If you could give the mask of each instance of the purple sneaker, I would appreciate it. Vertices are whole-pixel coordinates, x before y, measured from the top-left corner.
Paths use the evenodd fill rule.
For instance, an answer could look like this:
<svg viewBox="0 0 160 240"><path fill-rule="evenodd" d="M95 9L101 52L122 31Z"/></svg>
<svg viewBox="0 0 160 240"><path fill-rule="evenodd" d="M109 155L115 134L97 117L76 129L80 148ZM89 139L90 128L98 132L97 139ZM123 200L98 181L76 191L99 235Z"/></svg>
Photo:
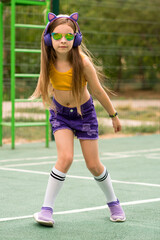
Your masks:
<svg viewBox="0 0 160 240"><path fill-rule="evenodd" d="M122 208L118 199L116 200L118 201L115 201L108 203L107 204L109 208L111 215L110 220L114 222L123 222L127 219L126 218L125 214Z"/></svg>
<svg viewBox="0 0 160 240"><path fill-rule="evenodd" d="M35 221L39 223L39 224L51 227L53 227L54 223L54 221L52 217L53 211L53 209L49 207L42 207L40 212L36 213L33 215L35 220L37 220Z"/></svg>

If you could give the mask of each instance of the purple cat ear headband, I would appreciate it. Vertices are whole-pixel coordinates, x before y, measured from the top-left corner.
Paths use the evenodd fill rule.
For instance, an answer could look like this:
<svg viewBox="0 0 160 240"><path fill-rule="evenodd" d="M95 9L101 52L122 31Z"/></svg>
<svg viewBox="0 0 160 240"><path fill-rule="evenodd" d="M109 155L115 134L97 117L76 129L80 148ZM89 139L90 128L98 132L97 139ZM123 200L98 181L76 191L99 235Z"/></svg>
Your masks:
<svg viewBox="0 0 160 240"><path fill-rule="evenodd" d="M78 29L78 31L79 32L75 33L75 36L73 46L74 48L79 46L81 44L82 40L82 32L81 34L80 29L78 23L77 24L78 18L78 13L74 13L69 16L65 15L61 15L57 16L53 13L49 13L48 15L48 19L49 21L45 29L44 36L44 41L46 46L52 46L52 42L50 33L48 33L48 29L51 23L56 20L61 18L65 18L69 19L73 22L74 22Z"/></svg>

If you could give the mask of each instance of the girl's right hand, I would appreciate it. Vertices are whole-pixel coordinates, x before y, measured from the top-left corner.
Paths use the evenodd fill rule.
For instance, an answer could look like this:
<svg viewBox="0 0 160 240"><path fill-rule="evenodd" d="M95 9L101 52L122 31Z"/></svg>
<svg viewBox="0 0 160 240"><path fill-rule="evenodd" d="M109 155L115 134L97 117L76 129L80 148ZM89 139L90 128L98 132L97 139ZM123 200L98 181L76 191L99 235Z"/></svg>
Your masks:
<svg viewBox="0 0 160 240"><path fill-rule="evenodd" d="M115 133L119 132L120 130L121 132L122 127L119 119L117 115L116 117L112 118L112 123Z"/></svg>

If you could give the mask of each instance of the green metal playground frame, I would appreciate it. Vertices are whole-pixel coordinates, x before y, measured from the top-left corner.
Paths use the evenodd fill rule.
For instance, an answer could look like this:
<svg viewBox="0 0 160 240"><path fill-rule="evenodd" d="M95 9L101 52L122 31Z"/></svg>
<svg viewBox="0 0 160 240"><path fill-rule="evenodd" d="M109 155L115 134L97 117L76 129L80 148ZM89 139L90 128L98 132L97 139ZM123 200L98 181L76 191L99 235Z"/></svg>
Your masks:
<svg viewBox="0 0 160 240"><path fill-rule="evenodd" d="M33 122L35 123L29 122L16 122L15 119L15 102L25 102L30 100L24 99L15 99L15 79L21 77L21 78L26 77L30 78L35 77L39 77L39 74L30 74L26 73L26 74L15 73L15 69L16 55L14 55L18 52L23 53L23 52L32 53L40 53L41 51L42 50L32 49L25 49L15 48L15 38L16 28L35 28L44 29L44 25L18 24L16 24L16 5L26 5L45 6L46 8L46 21L47 23L48 19L47 17L50 10L50 0L43 1L25 0L11 0L6 3L0 2L0 146L2 146L2 127L5 126L11 127L11 146L13 150L15 147L15 128L18 127L24 127L41 126L45 126L46 130L46 147L50 146L49 145L49 112L50 111L46 110L46 118L45 122ZM4 3L11 6L11 60L11 122L4 122L2 117L3 99L3 7Z"/></svg>

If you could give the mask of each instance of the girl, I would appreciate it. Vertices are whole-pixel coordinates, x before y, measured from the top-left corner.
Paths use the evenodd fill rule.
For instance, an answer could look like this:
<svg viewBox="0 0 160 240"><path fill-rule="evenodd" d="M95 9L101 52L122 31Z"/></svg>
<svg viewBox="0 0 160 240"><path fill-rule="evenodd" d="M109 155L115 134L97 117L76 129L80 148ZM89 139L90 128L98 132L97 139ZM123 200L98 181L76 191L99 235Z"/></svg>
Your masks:
<svg viewBox="0 0 160 240"><path fill-rule="evenodd" d="M107 94L101 86L99 79L102 75L94 65L90 56L81 44L82 40L82 35L77 22L78 18L78 13L74 13L70 16L66 15L56 15L49 12L48 17L49 21L42 35L41 46L41 68L40 75L36 89L31 98L37 98L41 96L44 104L50 106L50 122L51 122L56 144L58 159L50 174L47 187L43 205L40 212L34 214L35 220L42 225L53 226L54 222L52 217L55 200L63 184L64 180L73 160L73 148L74 134L79 139L84 157L87 167L93 175L95 180L104 193L111 215L110 220L118 222L126 219L125 214L114 192L112 185L110 176L105 167L100 161L98 154L98 124L93 101L86 87L88 83L91 91L108 113L111 118L115 132L121 131L121 125L116 112ZM51 95L54 97L51 102Z"/></svg>

